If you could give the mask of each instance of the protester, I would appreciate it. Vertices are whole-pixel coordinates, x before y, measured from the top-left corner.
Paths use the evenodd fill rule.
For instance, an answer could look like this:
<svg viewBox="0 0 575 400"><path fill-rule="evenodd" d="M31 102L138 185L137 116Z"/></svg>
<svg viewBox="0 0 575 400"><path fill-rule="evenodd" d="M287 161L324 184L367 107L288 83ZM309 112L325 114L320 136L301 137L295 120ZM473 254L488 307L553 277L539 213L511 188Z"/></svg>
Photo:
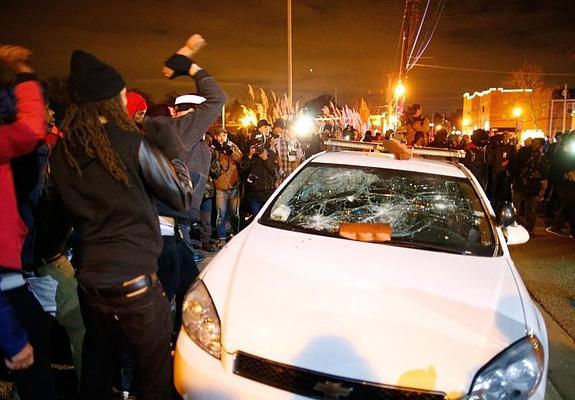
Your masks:
<svg viewBox="0 0 575 400"><path fill-rule="evenodd" d="M164 117L146 118L144 125L145 135L171 157L182 159L189 169L194 189L191 209L183 213L172 210L161 203L158 208L160 215L173 219L170 223L178 222L182 234L189 236L187 232L191 226L200 225L200 207L202 203L204 191L208 178L212 156L212 151L205 139L205 134L215 119L220 115L226 96L213 77L191 59L206 43L200 34L194 34L187 40L186 44L167 60L164 75L171 79L182 77L191 77L197 86L197 93L178 96L175 101L174 108L174 115L170 117Z"/></svg>
<svg viewBox="0 0 575 400"><path fill-rule="evenodd" d="M50 368L50 318L43 310L26 285L22 275L21 255L23 243L27 233L27 228L19 213L17 186L19 182L14 179L11 163L19 157L32 153L45 139L47 130L45 124L44 103L39 85L33 70L29 64L30 51L21 46L0 46L0 61L16 73L16 85L14 91L16 102L16 115L13 123L0 125L0 190L2 194L0 205L0 218L2 225L0 232L0 352L6 366L12 370L19 396L23 400L48 399L56 399L55 385Z"/></svg>
<svg viewBox="0 0 575 400"><path fill-rule="evenodd" d="M569 224L569 232L568 234L571 239L575 239L575 130L569 134L565 134L556 151L556 159L551 168L550 173L553 177L554 183L560 198L560 207L555 217L550 226L545 229L548 233L562 235L563 225L566 220Z"/></svg>
<svg viewBox="0 0 575 400"><path fill-rule="evenodd" d="M212 212L216 194L215 184L214 181L220 174L221 166L216 156L212 153L209 175L205 186L203 198L200 210L200 234L202 250L212 253L219 250L218 243L212 241L213 230L212 221ZM209 133L206 133L205 141L210 144L210 148L213 153L214 148L211 145L213 139Z"/></svg>
<svg viewBox="0 0 575 400"><path fill-rule="evenodd" d="M485 190L487 186L488 174L487 170L486 147L489 142L489 136L488 132L482 129L478 129L473 131L470 142L465 145L466 156L463 163L475 177L483 189ZM464 142L466 139L464 135Z"/></svg>
<svg viewBox="0 0 575 400"><path fill-rule="evenodd" d="M519 150L510 160L509 170L512 178L513 201L518 210L519 221L527 230L531 234L533 234L536 222L536 201L543 199L546 183L546 166L543 158L542 149L545 143L543 139L537 138L532 140L530 145L527 145Z"/></svg>
<svg viewBox="0 0 575 400"><path fill-rule="evenodd" d="M230 236L236 234L239 230L239 174L238 165L243 156L241 151L233 142L229 141L227 131L220 127L214 136L213 144L214 150L214 156L220 165L219 170L219 174L215 179L217 216L216 227L220 247L223 246Z"/></svg>
<svg viewBox="0 0 575 400"><path fill-rule="evenodd" d="M142 126L148 108L147 103L143 96L135 92L126 92L127 102L127 111L130 118L140 127Z"/></svg>
<svg viewBox="0 0 575 400"><path fill-rule="evenodd" d="M447 140L448 134L447 130L443 128L437 130L434 137L432 141L427 144L428 147L441 148L449 148L449 144Z"/></svg>
<svg viewBox="0 0 575 400"><path fill-rule="evenodd" d="M546 201L545 210L545 215L546 225L549 226L554 219L561 205L561 201L558 188L556 186L556 180L561 178L560 174L556 174L555 172L562 154L558 151L561 146L561 143L564 136L563 132L557 132L554 136L555 142L551 143L545 152L545 158L550 170L547 189L545 196ZM566 215L562 215L562 218L566 219Z"/></svg>
<svg viewBox="0 0 575 400"><path fill-rule="evenodd" d="M301 164L305 157L302 145L296 137L294 123L290 123L286 129L279 130L279 136L272 141L270 147L278 156L278 162L280 169L278 173L279 178L277 183L278 185L292 172ZM282 120L281 125L285 127L285 122ZM276 124L280 125L277 120Z"/></svg>
<svg viewBox="0 0 575 400"><path fill-rule="evenodd" d="M171 395L170 348L171 326L169 316L169 306L156 274L157 264L162 245L156 212L150 193L178 210L186 210L191 204L191 186L186 166L176 158L169 160L143 138L126 111L125 82L118 72L89 53L76 49L71 58L70 87L73 104L69 108L63 123L64 138L56 145L51 158L51 186L48 192L48 228L51 235L54 252L61 251L71 228L77 233L79 246L75 249L73 262L77 269L80 303L86 330L80 388L80 399L111 399L113 370L112 363L120 333L124 334L134 349L137 375L140 383L139 399L168 399Z"/></svg>
<svg viewBox="0 0 575 400"><path fill-rule="evenodd" d="M487 189L487 194L494 209L497 211L503 203L512 201L511 190L511 184L509 180L509 163L515 153L515 148L510 142L510 136L509 132L503 132L502 134L496 135L492 138L493 146L488 149L487 157L490 167Z"/></svg>
<svg viewBox="0 0 575 400"><path fill-rule="evenodd" d="M270 123L265 119L260 119L257 124L256 129L251 138L252 139L256 139L260 144L269 147L271 139L271 133L272 127ZM251 144L251 139L244 148L237 143L236 143L240 149L243 153L247 153Z"/></svg>
<svg viewBox="0 0 575 400"><path fill-rule="evenodd" d="M259 141L254 139L249 148L249 152L245 154L240 164L240 167L245 178L245 182L244 199L247 204L247 208L252 217L260 211L264 204L271 195L275 189L275 184L279 167L277 163L277 155Z"/></svg>
<svg viewBox="0 0 575 400"><path fill-rule="evenodd" d="M416 132L422 132L425 136L425 141L428 142L429 123L428 119L422 115L422 106L418 104L413 104L406 112L403 118L403 122L406 128L406 143L411 143L414 141Z"/></svg>
<svg viewBox="0 0 575 400"><path fill-rule="evenodd" d="M30 203L39 203L32 204L33 210L35 230L30 233L34 240L32 252L34 274L39 278L56 285L53 301L55 305L55 318L65 329L69 339L75 372L78 379L80 379L82 350L85 330L80 309L75 271L67 256L66 252L53 254L50 249L44 246L51 241L44 236L48 234L46 229L42 229L43 217L47 215L46 205L42 198L38 200L31 199ZM45 192L50 183L50 172L47 158L49 153L63 136L63 132L57 127L53 110L46 104L46 111L48 126L47 144L40 147L37 153L44 152L38 163L40 170L35 191L39 194ZM38 298L45 298L46 296L39 295L37 286L33 285L32 289ZM38 286L45 291L45 286L51 287L45 284ZM42 303L45 310L51 305Z"/></svg>

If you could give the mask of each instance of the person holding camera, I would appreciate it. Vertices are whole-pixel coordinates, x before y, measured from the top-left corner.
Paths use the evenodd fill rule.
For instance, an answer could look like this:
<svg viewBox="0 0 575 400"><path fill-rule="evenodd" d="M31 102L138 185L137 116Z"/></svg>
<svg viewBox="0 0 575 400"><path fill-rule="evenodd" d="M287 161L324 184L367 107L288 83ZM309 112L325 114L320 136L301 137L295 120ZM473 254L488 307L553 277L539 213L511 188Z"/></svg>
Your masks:
<svg viewBox="0 0 575 400"><path fill-rule="evenodd" d="M292 121L287 125L287 129L282 129L279 133L279 137L273 139L270 146L271 150L277 153L280 170L278 174L279 178L277 185L278 185L302 163L305 158L305 155L301 143L296 137L295 128ZM278 125L278 121L284 121L282 120L278 120L275 125Z"/></svg>
<svg viewBox="0 0 575 400"><path fill-rule="evenodd" d="M258 213L275 189L276 178L279 167L277 161L277 155L268 149L259 139L254 139L250 142L249 153L245 155L241 161L240 166L243 176L245 176L244 197L248 211L253 217Z"/></svg>
<svg viewBox="0 0 575 400"><path fill-rule="evenodd" d="M213 142L214 152L214 156L220 165L220 170L219 174L215 180L217 217L216 224L216 228L219 242L218 245L222 246L227 241L228 235L228 223L230 226L230 234L234 234L238 231L239 214L239 178L238 165L243 155L240 149L232 142L228 140L228 134L225 129L219 128L215 134Z"/></svg>
<svg viewBox="0 0 575 400"><path fill-rule="evenodd" d="M404 121L407 131L407 138L406 136L407 143L411 143L414 141L416 132L420 132L424 134L426 143L428 142L429 130L429 119L428 119L422 115L422 109L421 105L417 104L413 104L406 112L405 116L403 117Z"/></svg>

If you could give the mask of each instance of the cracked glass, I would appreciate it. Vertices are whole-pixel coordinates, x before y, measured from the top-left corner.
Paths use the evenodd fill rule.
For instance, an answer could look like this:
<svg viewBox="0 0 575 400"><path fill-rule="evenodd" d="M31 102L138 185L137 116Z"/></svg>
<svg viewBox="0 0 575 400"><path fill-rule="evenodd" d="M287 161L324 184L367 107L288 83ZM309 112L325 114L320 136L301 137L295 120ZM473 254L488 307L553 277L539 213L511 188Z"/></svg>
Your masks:
<svg viewBox="0 0 575 400"><path fill-rule="evenodd" d="M259 222L277 228L338 237L339 225L343 223L390 223L392 230L391 241L377 245L390 245L480 256L494 256L495 242L489 220L477 194L469 181L464 178L388 169L315 163L310 163L288 184L263 215Z"/></svg>

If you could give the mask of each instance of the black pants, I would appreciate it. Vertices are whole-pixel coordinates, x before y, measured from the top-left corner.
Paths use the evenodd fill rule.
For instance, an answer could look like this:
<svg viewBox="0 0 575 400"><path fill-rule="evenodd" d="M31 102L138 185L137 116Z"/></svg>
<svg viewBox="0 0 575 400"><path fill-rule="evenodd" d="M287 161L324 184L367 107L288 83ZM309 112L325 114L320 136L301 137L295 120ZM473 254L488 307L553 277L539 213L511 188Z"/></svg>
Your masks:
<svg viewBox="0 0 575 400"><path fill-rule="evenodd" d="M193 254L189 244L187 244L184 240L174 236L162 236L163 242L163 247L162 252L158 260L158 277L164 288L169 300L175 302L175 311L173 327L175 336L179 330L181 322L181 309L185 295L189 287L200 273L193 258Z"/></svg>
<svg viewBox="0 0 575 400"><path fill-rule="evenodd" d="M570 229L570 233L568 234L575 236L575 187L563 187L559 189L559 193L561 201L561 205L559 210L551 226L554 230L560 231L562 227L565 220L569 221Z"/></svg>
<svg viewBox="0 0 575 400"><path fill-rule="evenodd" d="M526 228L529 233L533 233L536 223L536 200L537 196L533 195L529 195L518 191L513 191L513 203L517 209L518 215L518 222Z"/></svg>
<svg viewBox="0 0 575 400"><path fill-rule="evenodd" d="M81 400L111 400L114 374L114 357L122 334L126 337L134 351L136 374L139 384L138 400L159 400L170 399L172 395L170 349L171 328L168 302L159 283L139 296L128 298L121 296L105 298L91 292L86 292L79 286L79 299L86 330L84 341L80 390Z"/></svg>
<svg viewBox="0 0 575 400"><path fill-rule="evenodd" d="M51 317L45 313L39 303L26 285L13 289L4 292L15 311L19 321L28 333L29 341L33 348L34 353L34 364L29 368L17 371L13 371L13 375L19 395L22 400L29 400L44 399L49 400L56 399L56 389L50 366L50 345L52 321Z"/></svg>

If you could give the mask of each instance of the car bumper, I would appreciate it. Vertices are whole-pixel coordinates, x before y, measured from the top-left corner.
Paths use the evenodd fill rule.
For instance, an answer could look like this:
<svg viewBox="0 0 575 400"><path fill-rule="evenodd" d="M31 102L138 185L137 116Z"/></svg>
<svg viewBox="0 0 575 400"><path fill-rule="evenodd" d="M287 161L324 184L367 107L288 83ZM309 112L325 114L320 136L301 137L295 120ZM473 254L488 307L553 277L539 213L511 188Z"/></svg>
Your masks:
<svg viewBox="0 0 575 400"><path fill-rule="evenodd" d="M310 398L274 388L233 374L233 367L235 358L234 354L222 353L222 360L218 360L211 356L199 347L186 334L182 329L178 338L174 359L174 383L177 390L184 400L289 400L305 400ZM545 371L543 378L535 393L531 396L529 400L544 400L546 389L547 371Z"/></svg>
<svg viewBox="0 0 575 400"><path fill-rule="evenodd" d="M221 361L214 358L197 346L182 330L179 335L174 358L174 383L180 395L186 400L267 400L271 399L278 400L304 400L308 397L302 397L286 391L280 390L233 374L234 354L223 353Z"/></svg>

